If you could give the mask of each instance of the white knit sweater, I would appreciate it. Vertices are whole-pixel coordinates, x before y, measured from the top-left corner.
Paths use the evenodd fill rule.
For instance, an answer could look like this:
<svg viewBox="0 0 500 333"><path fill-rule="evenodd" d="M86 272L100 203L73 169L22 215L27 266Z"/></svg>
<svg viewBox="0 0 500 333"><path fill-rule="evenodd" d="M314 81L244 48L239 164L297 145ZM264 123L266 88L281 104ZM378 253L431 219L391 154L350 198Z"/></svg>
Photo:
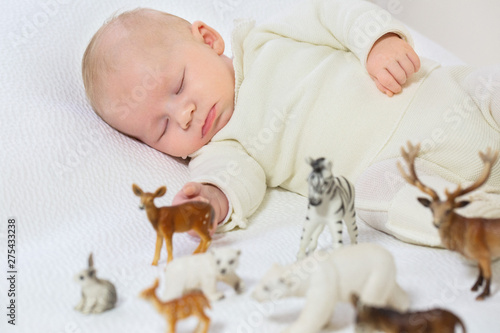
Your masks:
<svg viewBox="0 0 500 333"><path fill-rule="evenodd" d="M440 66L423 58L421 68L404 86L402 93L390 98L379 92L365 68L366 58L375 41L388 32L395 32L411 44L412 40L404 26L392 18L389 13L368 2L352 0L308 0L280 20L255 27L252 22L244 21L239 23L233 34L233 61L236 74L236 93L234 114L226 127L217 133L210 143L191 155L190 168L193 180L217 185L227 196L231 205L231 219L219 228L224 230L247 226L247 219L260 205L267 187L281 187L304 195L308 194L306 179L311 169L304 158L324 156L334 161L334 174L346 176L354 183L364 170L376 161L396 156L398 147L413 136L395 139L400 133L406 117L418 115L409 126L417 129L427 122L411 106L427 77ZM446 73L445 86L439 88L452 90L457 88L447 83L451 76ZM468 71L458 70L461 76Z"/></svg>

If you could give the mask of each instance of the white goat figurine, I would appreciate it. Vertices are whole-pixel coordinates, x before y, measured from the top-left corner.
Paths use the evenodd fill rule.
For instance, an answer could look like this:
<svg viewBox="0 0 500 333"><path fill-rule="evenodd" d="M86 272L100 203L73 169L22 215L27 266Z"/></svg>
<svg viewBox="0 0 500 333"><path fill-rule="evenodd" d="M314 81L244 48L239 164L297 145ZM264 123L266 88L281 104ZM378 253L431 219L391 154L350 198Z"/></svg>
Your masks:
<svg viewBox="0 0 500 333"><path fill-rule="evenodd" d="M317 246L317 241L325 226L328 225L332 236L333 248L339 248L342 244L342 220L345 221L352 245L357 243L357 234L356 216L354 204L355 193L353 184L342 176L334 177L332 173L332 163L324 158L315 159L309 158L306 161L310 164L313 169L308 178L309 190L308 194L309 200L308 210L298 253L297 258L302 259L306 254L315 250Z"/></svg>

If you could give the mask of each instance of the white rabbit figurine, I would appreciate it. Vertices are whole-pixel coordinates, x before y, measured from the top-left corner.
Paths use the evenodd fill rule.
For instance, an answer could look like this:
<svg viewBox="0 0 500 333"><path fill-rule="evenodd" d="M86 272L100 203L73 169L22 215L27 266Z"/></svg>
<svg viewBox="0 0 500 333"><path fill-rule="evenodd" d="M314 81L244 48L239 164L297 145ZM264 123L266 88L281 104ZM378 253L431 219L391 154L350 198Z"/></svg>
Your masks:
<svg viewBox="0 0 500 333"><path fill-rule="evenodd" d="M78 305L74 309L85 314L92 313L100 313L113 308L115 306L117 299L117 294L114 285L109 281L97 278L95 269L93 265L93 258L91 253L88 260L89 265L88 269L85 269L75 276L75 280L82 285L82 298Z"/></svg>

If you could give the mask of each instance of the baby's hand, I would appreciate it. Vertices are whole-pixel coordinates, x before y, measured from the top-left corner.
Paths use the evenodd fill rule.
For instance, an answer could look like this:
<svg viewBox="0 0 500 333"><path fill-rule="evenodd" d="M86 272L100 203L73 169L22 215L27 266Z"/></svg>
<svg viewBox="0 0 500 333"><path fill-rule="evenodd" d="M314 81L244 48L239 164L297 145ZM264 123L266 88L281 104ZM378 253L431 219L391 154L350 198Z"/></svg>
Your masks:
<svg viewBox="0 0 500 333"><path fill-rule="evenodd" d="M227 215L229 207L227 198L221 190L215 186L196 182L188 182L183 187L174 197L172 204L175 205L190 201L201 201L210 203L214 209L215 214L214 223L211 229L211 235L215 232L217 226ZM192 235L197 235L196 233L188 232Z"/></svg>
<svg viewBox="0 0 500 333"><path fill-rule="evenodd" d="M376 84L378 89L390 97L398 93L402 90L402 85L406 82L409 77L420 69L420 59L411 46L397 35L392 32L383 36L376 41L368 56L366 66L368 72Z"/></svg>

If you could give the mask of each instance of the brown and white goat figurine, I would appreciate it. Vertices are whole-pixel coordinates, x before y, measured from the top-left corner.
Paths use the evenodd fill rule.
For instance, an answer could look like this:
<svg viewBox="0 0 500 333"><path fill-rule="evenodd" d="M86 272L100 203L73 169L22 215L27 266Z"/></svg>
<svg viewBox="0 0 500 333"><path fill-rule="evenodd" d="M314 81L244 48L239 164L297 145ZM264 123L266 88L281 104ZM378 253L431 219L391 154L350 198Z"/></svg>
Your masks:
<svg viewBox="0 0 500 333"><path fill-rule="evenodd" d="M408 173L403 169L402 165L398 163L399 170L408 183L412 184L431 197L431 200L424 198L417 198L421 204L431 209L433 216L433 224L438 230L443 246L453 251L459 252L467 258L478 262L479 276L471 290L476 292L485 280L485 286L481 294L477 296L476 300L482 300L490 294L490 286L492 274L491 265L491 260L500 256L500 219L489 219L477 217L471 218L463 216L455 212L456 208L466 207L470 202L466 200L457 201L457 198L478 188L485 183L489 176L493 165L498 157L498 151L493 151L489 149L484 153L480 152L479 155L484 164L483 172L473 184L464 188L460 184L454 192L445 191L446 199L442 201L436 191L422 183L416 174L414 163L420 149L419 143L414 146L408 142L408 150L401 148L402 155L408 166Z"/></svg>
<svg viewBox="0 0 500 333"><path fill-rule="evenodd" d="M402 332L409 333L454 333L457 324L461 326L463 333L467 331L460 318L451 312L443 309L436 308L425 311L407 312L402 313L388 308L375 307L362 304L358 296L354 294L351 297L351 301L356 310L356 332L369 332L382 331L388 333L398 333Z"/></svg>
<svg viewBox="0 0 500 333"><path fill-rule="evenodd" d="M141 292L140 296L146 300L151 301L160 314L164 315L167 321L167 332L174 333L177 321L187 318L194 315L199 318L199 322L195 332L207 333L210 322L210 319L203 310L210 307L209 301L201 291L194 291L184 295L181 297L167 302L163 302L156 296L156 290L159 284L159 280L157 278L152 286Z"/></svg>
<svg viewBox="0 0 500 333"><path fill-rule="evenodd" d="M163 196L166 192L166 186L159 187L154 193L145 192L138 186L133 183L132 188L135 195L139 196L141 200L140 208L146 210L147 216L151 223L157 234L156 246L154 258L152 264L156 266L160 257L160 253L164 238L166 243L168 257L167 262L170 262L173 258L173 252L172 239L174 232L184 232L192 230L198 234L201 239L199 245L193 253L202 253L206 251L211 243L211 236L210 229L212 228L214 217L214 211L212 207L209 203L201 202L188 202L174 206L156 207L154 203L155 198Z"/></svg>

